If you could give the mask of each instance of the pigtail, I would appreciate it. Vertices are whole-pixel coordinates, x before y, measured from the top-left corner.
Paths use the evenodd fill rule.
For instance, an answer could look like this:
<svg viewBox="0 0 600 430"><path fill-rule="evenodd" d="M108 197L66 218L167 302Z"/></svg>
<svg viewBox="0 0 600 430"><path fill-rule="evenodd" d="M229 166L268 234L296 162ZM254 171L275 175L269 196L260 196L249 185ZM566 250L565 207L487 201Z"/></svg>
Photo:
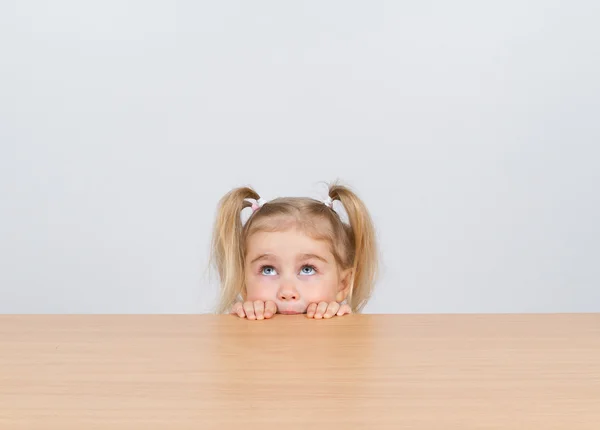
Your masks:
<svg viewBox="0 0 600 430"><path fill-rule="evenodd" d="M247 187L233 189L220 200L214 225L211 249L211 259L219 275L221 287L219 307L218 312L222 313L227 312L237 299L243 284L244 275L243 258L241 247L243 225L241 219L241 210L252 205L244 199L259 199L259 195L252 189Z"/></svg>
<svg viewBox="0 0 600 430"><path fill-rule="evenodd" d="M364 203L355 193L345 186L334 184L329 187L329 197L333 200L340 200L348 216L354 244L353 267L353 277L348 302L354 312L360 312L371 296L378 269L378 258L375 228L370 215Z"/></svg>

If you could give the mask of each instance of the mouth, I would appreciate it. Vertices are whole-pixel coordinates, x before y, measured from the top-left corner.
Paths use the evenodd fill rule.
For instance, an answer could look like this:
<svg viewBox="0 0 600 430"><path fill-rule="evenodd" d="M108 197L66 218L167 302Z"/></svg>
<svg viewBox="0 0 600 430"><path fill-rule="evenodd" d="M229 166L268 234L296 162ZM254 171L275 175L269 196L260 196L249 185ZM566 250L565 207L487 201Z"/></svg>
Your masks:
<svg viewBox="0 0 600 430"><path fill-rule="evenodd" d="M292 315L303 314L304 312L289 310L281 310L277 313L284 315Z"/></svg>

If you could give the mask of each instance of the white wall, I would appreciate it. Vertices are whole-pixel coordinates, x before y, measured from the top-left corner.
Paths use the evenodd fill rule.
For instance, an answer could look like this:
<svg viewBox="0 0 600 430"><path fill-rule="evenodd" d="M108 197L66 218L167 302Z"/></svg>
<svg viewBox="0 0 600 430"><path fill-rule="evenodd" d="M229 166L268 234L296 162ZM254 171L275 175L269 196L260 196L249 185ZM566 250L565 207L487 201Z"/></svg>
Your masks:
<svg viewBox="0 0 600 430"><path fill-rule="evenodd" d="M385 271L366 312L521 312L600 311L600 54L600 10L595 1L552 2L379 2L271 2L25 1L0 2L0 313L192 313L209 311L214 304L216 287L204 278L212 219L218 199L232 187L250 183L268 198L283 195L315 195L318 181L340 178L357 189L372 210L380 236Z"/></svg>

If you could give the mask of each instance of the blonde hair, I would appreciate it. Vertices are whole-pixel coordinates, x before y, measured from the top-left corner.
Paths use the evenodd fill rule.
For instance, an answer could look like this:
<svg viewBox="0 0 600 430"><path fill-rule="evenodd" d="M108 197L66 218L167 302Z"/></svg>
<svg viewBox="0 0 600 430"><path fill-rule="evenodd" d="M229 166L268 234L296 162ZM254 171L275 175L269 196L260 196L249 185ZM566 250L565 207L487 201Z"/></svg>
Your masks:
<svg viewBox="0 0 600 430"><path fill-rule="evenodd" d="M338 265L343 270L352 268L352 279L347 300L353 312L360 312L371 296L378 268L378 257L375 230L370 214L361 199L346 186L334 184L328 186L328 196L333 201L339 200L343 206L348 217L349 225L344 223L332 206L311 198L292 197L278 198L262 205L260 209L253 213L245 224L242 224L242 209L253 206L249 199L260 200L259 194L250 187L242 187L231 190L220 200L213 230L211 249L211 261L216 268L220 280L221 290L218 313L227 312L241 294L245 294L244 267L247 241L250 236L259 231L284 231L293 224L315 239L327 240Z"/></svg>

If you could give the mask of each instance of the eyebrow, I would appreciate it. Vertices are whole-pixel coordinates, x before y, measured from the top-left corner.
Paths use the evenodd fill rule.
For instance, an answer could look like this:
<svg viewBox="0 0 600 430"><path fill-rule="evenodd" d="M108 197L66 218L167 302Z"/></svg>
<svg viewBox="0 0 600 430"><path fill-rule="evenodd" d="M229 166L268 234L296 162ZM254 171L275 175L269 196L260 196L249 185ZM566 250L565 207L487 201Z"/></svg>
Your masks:
<svg viewBox="0 0 600 430"><path fill-rule="evenodd" d="M267 254L262 254L252 260L250 264L252 264L258 261L263 260L268 260L274 258L276 258L271 254L265 253Z"/></svg>
<svg viewBox="0 0 600 430"><path fill-rule="evenodd" d="M300 259L303 260L313 258L321 261L325 263L328 263L328 260L323 257L320 256L315 254L302 254L301 256L300 254Z"/></svg>
<svg viewBox="0 0 600 430"><path fill-rule="evenodd" d="M330 262L326 259L320 256L315 254L306 253L304 254L299 255L299 260L304 260L312 258L319 260L325 263L329 263ZM276 258L273 254L265 253L266 254L261 254L252 260L251 260L250 264L255 264L253 263L263 260L277 259Z"/></svg>

